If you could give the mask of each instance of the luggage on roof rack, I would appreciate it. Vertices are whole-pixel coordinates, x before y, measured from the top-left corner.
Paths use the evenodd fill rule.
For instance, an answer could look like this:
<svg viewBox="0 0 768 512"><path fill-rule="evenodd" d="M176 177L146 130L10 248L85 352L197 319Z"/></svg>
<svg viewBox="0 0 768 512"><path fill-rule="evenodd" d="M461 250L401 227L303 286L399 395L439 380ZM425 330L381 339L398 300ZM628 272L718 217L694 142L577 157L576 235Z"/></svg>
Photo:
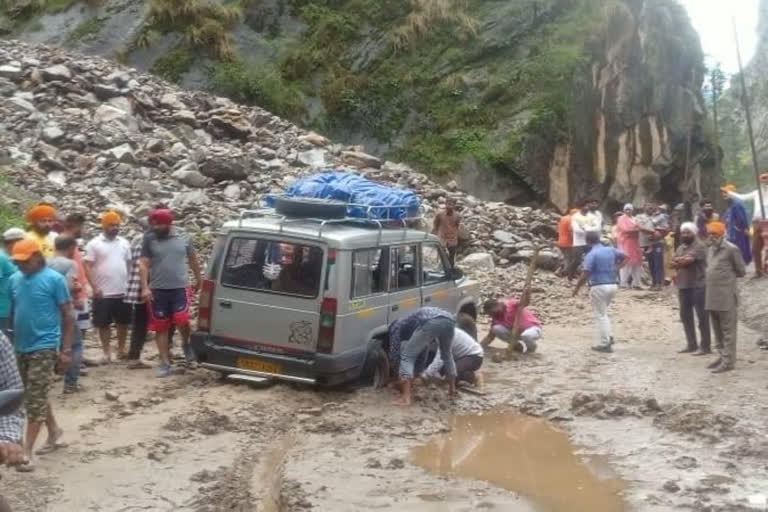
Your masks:
<svg viewBox="0 0 768 512"><path fill-rule="evenodd" d="M279 212L285 215L316 217L339 218L339 204L346 204L345 217L385 221L401 221L420 217L420 202L418 197L413 191L391 186L383 185L349 172L334 171L316 174L296 181L288 190L285 195L267 197L266 204L278 210L284 207L293 212L314 212L310 214ZM307 202L300 199L315 200ZM290 202L284 198L292 198Z"/></svg>

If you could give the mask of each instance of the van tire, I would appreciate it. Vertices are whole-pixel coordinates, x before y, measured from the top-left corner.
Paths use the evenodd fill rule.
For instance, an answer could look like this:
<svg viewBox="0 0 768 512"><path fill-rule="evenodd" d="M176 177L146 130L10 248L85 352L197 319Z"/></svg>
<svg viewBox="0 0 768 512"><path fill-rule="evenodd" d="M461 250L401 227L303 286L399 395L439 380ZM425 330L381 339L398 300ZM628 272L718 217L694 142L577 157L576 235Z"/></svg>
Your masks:
<svg viewBox="0 0 768 512"><path fill-rule="evenodd" d="M362 374L362 384L378 389L386 387L388 385L390 377L390 367L388 357L386 353L381 347L377 346L369 353L364 366Z"/></svg>
<svg viewBox="0 0 768 512"><path fill-rule="evenodd" d="M275 211L280 214L290 217L302 217L326 219L342 219L346 217L347 211L347 204L340 201L317 198L289 197L275 197Z"/></svg>

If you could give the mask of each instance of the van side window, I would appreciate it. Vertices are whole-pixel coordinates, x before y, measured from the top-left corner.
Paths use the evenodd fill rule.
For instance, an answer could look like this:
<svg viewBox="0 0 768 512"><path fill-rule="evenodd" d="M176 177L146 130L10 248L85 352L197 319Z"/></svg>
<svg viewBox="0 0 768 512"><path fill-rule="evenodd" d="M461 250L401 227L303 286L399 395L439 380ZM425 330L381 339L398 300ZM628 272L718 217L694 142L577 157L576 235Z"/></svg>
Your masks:
<svg viewBox="0 0 768 512"><path fill-rule="evenodd" d="M442 252L437 244L422 244L422 263L423 281L424 285L432 284L443 281L448 280L449 274L446 269L446 262Z"/></svg>
<svg viewBox="0 0 768 512"><path fill-rule="evenodd" d="M418 245L392 247L390 254L390 291L397 291L411 288L418 286L417 263Z"/></svg>
<svg viewBox="0 0 768 512"><path fill-rule="evenodd" d="M386 285L386 273L381 267L383 264L383 249L378 248L376 249L370 249L354 251L352 257L352 297L362 297L379 293L385 291Z"/></svg>
<svg viewBox="0 0 768 512"><path fill-rule="evenodd" d="M320 247L249 238L235 238L231 241L221 274L221 285L237 288L249 289L262 292L294 295L316 298L319 292L323 258L323 251Z"/></svg>

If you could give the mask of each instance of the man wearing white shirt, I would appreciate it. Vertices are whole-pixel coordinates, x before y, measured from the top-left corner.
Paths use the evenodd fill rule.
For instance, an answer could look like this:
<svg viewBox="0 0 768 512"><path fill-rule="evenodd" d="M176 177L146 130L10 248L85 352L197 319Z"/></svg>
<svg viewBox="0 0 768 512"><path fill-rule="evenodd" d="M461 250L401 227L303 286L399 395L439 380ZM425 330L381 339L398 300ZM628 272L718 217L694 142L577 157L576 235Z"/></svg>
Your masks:
<svg viewBox="0 0 768 512"><path fill-rule="evenodd" d="M475 384L477 380L475 372L482 366L484 352L482 346L465 331L457 327L454 330L454 335L453 342L451 346L451 355L454 360L456 366L457 374L456 380ZM445 374L443 368L444 364L442 352L437 352L431 363L423 373L422 378L429 379L442 377Z"/></svg>
<svg viewBox="0 0 768 512"><path fill-rule="evenodd" d="M118 236L122 221L121 217L116 212L106 212L102 217L103 233L92 240L86 245L84 261L88 280L93 292L93 324L98 330L104 354L104 362L108 364L112 362L111 343L111 324L116 324L118 344L118 359L123 359L127 356L125 350L128 328L131 322L131 307L123 301L127 290L131 253L130 244L122 237Z"/></svg>
<svg viewBox="0 0 768 512"><path fill-rule="evenodd" d="M571 264L567 270L567 275L574 275L581 264L588 247L586 240L586 236L588 232L595 232L599 236L602 232L603 220L602 213L598 210L599 202L593 199L585 200L584 205L581 210L571 216L571 225L573 236L573 247L574 255Z"/></svg>
<svg viewBox="0 0 768 512"><path fill-rule="evenodd" d="M741 200L746 203L752 203L753 215L753 241L752 246L753 258L755 265L756 277L762 277L764 268L763 254L764 244L761 227L761 222L763 219L763 213L768 217L768 173L762 173L759 178L763 204L764 212L760 203L760 195L757 189L751 192L745 194L741 194L734 192L728 192L729 197Z"/></svg>

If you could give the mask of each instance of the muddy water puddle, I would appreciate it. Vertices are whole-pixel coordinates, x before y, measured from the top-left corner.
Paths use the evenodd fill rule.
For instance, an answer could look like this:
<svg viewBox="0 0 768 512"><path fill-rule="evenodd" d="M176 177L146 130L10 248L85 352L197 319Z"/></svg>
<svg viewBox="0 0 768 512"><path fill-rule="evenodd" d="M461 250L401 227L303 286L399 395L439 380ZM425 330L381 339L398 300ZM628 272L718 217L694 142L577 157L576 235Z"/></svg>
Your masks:
<svg viewBox="0 0 768 512"><path fill-rule="evenodd" d="M413 449L411 453L411 461L431 472L449 476L482 480L520 494L531 502L515 510L529 510L559 512L599 511L604 512L625 511L625 506L621 493L627 485L614 474L606 460L596 457L580 457L565 432L556 429L546 421L515 413L493 413L484 415L456 416L450 422L451 432Z"/></svg>

